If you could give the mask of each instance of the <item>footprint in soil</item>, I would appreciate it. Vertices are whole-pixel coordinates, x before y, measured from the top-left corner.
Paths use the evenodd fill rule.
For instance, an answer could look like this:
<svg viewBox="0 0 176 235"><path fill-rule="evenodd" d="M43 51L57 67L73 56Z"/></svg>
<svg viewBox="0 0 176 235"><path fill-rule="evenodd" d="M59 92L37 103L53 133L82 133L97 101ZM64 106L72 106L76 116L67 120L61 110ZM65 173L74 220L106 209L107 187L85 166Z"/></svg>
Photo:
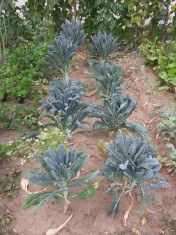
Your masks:
<svg viewBox="0 0 176 235"><path fill-rule="evenodd" d="M83 219L83 225L86 227L88 227L92 225L95 220L97 216L97 211L93 210L90 210L90 212L86 214L84 214Z"/></svg>

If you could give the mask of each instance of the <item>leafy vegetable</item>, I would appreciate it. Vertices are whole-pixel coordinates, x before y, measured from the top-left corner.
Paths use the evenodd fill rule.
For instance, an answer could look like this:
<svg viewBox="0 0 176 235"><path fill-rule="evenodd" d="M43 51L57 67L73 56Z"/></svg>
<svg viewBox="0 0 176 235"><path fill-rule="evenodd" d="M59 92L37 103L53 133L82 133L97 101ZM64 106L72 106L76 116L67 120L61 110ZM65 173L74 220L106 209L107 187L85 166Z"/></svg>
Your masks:
<svg viewBox="0 0 176 235"><path fill-rule="evenodd" d="M131 131L144 138L148 139L147 131L148 130L139 124L130 122L126 122L126 120L132 113L136 107L136 101L132 102L128 94L118 96L118 95L114 94L111 98L105 98L104 105L104 107L97 105L91 103L90 105L92 108L90 116L93 117L99 118L102 120L100 121L96 121L94 124L94 130L116 130L118 134L119 130L125 133L127 130Z"/></svg>
<svg viewBox="0 0 176 235"><path fill-rule="evenodd" d="M51 148L48 148L40 158L40 161L45 171L30 170L24 174L28 176L28 180L33 183L42 186L58 186L59 188L58 190L39 193L37 194L33 194L27 197L25 205L23 207L24 209L28 208L33 205L37 205L32 211L36 210L46 202L50 202L54 197L60 197L64 202L64 212L66 211L69 203L68 198L71 197L68 193L68 188L78 186L88 182L97 176L99 172L95 172L76 182L72 184L70 182L82 168L86 163L88 159L88 155L82 151L78 151L74 152L73 148L69 147L66 152L65 152L63 143L57 147L55 154ZM81 194L78 194L77 197L81 197ZM95 192L90 195L93 196ZM83 198L83 193L82 196Z"/></svg>
<svg viewBox="0 0 176 235"><path fill-rule="evenodd" d="M88 108L89 103L81 103L81 101L84 96L84 92L80 91L82 90L82 86L80 82L79 81L73 86L71 81L69 78L68 83L66 86L64 79L63 81L57 81L57 79L56 79L50 84L54 87L48 92L51 96L47 98L47 101L41 101L42 106L42 110L45 110L45 113L40 116L40 120L41 119L45 117L48 118L53 122L47 123L46 122L45 126L54 126L60 129L63 133L65 135L69 136L72 132L78 128L83 128L83 124L89 124L89 122L85 121L83 121L85 117L89 115L91 111Z"/></svg>
<svg viewBox="0 0 176 235"><path fill-rule="evenodd" d="M152 69L158 73L159 79L161 85L165 84L167 85L167 89L171 88L175 89L176 83L176 78L175 80L176 72L176 57L175 53L171 52L167 49L168 47L167 43L163 43L157 42L157 37L154 41L154 42L149 41L144 45L139 46L139 49L143 52L147 63L153 66L156 66Z"/></svg>
<svg viewBox="0 0 176 235"><path fill-rule="evenodd" d="M96 56L104 61L108 60L108 56L114 52L116 52L117 51L119 47L117 41L117 37L116 39L110 34L103 34L99 32L97 36L91 37L93 44L91 51L94 56Z"/></svg>
<svg viewBox="0 0 176 235"><path fill-rule="evenodd" d="M116 64L112 64L106 63L103 61L100 61L100 63L96 64L89 63L90 68L94 74L90 74L90 77L94 78L98 83L96 86L100 93L101 95L101 92L105 95L109 97L110 96L118 91L120 91L120 87L122 84L122 75L124 72L124 70L122 70L122 66L117 66Z"/></svg>
<svg viewBox="0 0 176 235"><path fill-rule="evenodd" d="M16 48L15 50L7 52L7 58L5 64L2 66L0 66L0 79L1 83L0 88L0 100L6 100L10 95L14 99L22 103L26 97L33 98L37 99L42 92L35 88L34 89L35 81L44 82L44 73L46 70L46 68L43 68L43 62L47 53L48 49L47 50L48 43L36 42L38 43L30 43L27 45L22 45Z"/></svg>
<svg viewBox="0 0 176 235"><path fill-rule="evenodd" d="M158 189L162 187L170 188L170 185L164 181L165 180L156 173L161 169L161 165L157 159L157 152L150 144L149 146L139 138L132 139L134 138L131 136L117 136L115 140L113 145L109 143L107 150L109 153L109 157L106 161L104 168L101 173L107 179L111 182L111 187L107 191L110 195L115 194L115 199L111 202L107 212L110 216L114 217L118 212L121 198L130 192L137 187L140 189L141 193L142 202L144 209L149 197L148 193L149 189ZM159 180L153 184L149 183L151 179ZM120 193L118 197L118 192Z"/></svg>
<svg viewBox="0 0 176 235"><path fill-rule="evenodd" d="M71 38L66 38L66 37L63 33L62 35L56 38L55 37L54 44L49 46L50 52L47 56L47 60L48 58L49 62L44 62L48 65L52 67L58 71L63 77L66 81L67 84L68 80L69 70L72 66L71 65L71 61L73 57L76 53L77 49L77 45L73 43Z"/></svg>
<svg viewBox="0 0 176 235"><path fill-rule="evenodd" d="M72 21L70 23L67 19L61 26L62 29L60 33L61 38L63 34L64 35L66 39L70 40L70 38L73 44L74 45L81 46L84 42L86 35L84 32L83 27L82 29L81 23L80 21L76 21L76 18L74 17L72 17Z"/></svg>

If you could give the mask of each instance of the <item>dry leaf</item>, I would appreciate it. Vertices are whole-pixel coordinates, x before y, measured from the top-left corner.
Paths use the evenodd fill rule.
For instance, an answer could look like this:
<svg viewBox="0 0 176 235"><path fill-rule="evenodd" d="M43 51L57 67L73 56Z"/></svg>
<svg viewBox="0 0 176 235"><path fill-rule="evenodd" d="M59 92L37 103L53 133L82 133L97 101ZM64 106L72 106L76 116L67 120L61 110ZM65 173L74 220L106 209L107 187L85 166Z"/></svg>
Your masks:
<svg viewBox="0 0 176 235"><path fill-rule="evenodd" d="M72 69L76 71L80 70L79 69L78 66L73 66Z"/></svg>
<svg viewBox="0 0 176 235"><path fill-rule="evenodd" d="M23 178L22 178L20 182L20 185L23 190L28 194L32 194L33 193L29 192L27 188L29 184L29 181L27 179Z"/></svg>
<svg viewBox="0 0 176 235"><path fill-rule="evenodd" d="M86 57L85 57L81 55L77 55L77 58L81 58L82 60L86 60Z"/></svg>
<svg viewBox="0 0 176 235"><path fill-rule="evenodd" d="M124 215L123 222L124 226L126 226L126 222L128 218L130 212L133 205L133 199L130 193L129 194L130 196L132 201L131 204L128 209L125 213Z"/></svg>
<svg viewBox="0 0 176 235"><path fill-rule="evenodd" d="M55 229L51 229L47 230L46 235L56 235L59 231L63 229L70 220L72 218L73 214L66 220L66 222L61 225L57 228Z"/></svg>
<svg viewBox="0 0 176 235"><path fill-rule="evenodd" d="M151 120L145 122L145 124L149 124L153 122L155 118L154 116Z"/></svg>
<svg viewBox="0 0 176 235"><path fill-rule="evenodd" d="M153 214L154 212L148 209L147 210L147 211Z"/></svg>
<svg viewBox="0 0 176 235"><path fill-rule="evenodd" d="M147 220L144 216L143 219L141 221L142 226L146 224Z"/></svg>
<svg viewBox="0 0 176 235"><path fill-rule="evenodd" d="M157 140L160 134L159 132L156 136L156 138Z"/></svg>
<svg viewBox="0 0 176 235"><path fill-rule="evenodd" d="M97 93L98 90L96 88L95 90L85 95L86 97L90 97L96 93Z"/></svg>
<svg viewBox="0 0 176 235"><path fill-rule="evenodd" d="M137 228L133 227L130 231L134 234L138 235L142 235L141 234Z"/></svg>
<svg viewBox="0 0 176 235"><path fill-rule="evenodd" d="M75 178L74 177L71 181L77 180L80 176L80 172L79 170Z"/></svg>
<svg viewBox="0 0 176 235"><path fill-rule="evenodd" d="M165 234L165 232L160 229L160 232L163 234Z"/></svg>
<svg viewBox="0 0 176 235"><path fill-rule="evenodd" d="M155 226L156 226L157 229L160 229L160 223L156 222Z"/></svg>
<svg viewBox="0 0 176 235"><path fill-rule="evenodd" d="M113 183L112 182L111 187L118 186L122 186L124 184L120 183Z"/></svg>
<svg viewBox="0 0 176 235"><path fill-rule="evenodd" d="M142 106L144 107L149 103L147 102Z"/></svg>
<svg viewBox="0 0 176 235"><path fill-rule="evenodd" d="M146 90L146 93L147 95L152 93L152 91L150 90Z"/></svg>
<svg viewBox="0 0 176 235"><path fill-rule="evenodd" d="M66 145L71 146L75 145L73 144L75 143L69 143Z"/></svg>
<svg viewBox="0 0 176 235"><path fill-rule="evenodd" d="M32 192L28 191L27 186L28 188L29 182L27 179L23 178L22 178L20 182L21 188L28 194L34 194L42 192L47 190L48 189L44 189L36 192Z"/></svg>
<svg viewBox="0 0 176 235"><path fill-rule="evenodd" d="M7 208L5 212L5 214L11 214L12 212Z"/></svg>

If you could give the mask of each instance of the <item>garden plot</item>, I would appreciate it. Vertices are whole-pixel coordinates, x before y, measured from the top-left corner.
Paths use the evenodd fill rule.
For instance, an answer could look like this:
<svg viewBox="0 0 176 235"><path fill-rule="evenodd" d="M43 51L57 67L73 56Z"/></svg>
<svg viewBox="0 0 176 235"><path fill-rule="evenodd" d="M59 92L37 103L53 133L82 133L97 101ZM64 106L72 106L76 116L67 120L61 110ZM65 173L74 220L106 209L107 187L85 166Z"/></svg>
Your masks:
<svg viewBox="0 0 176 235"><path fill-rule="evenodd" d="M139 212L142 208L141 200L139 191L135 190L132 194L133 200L133 205L127 221L127 226L124 228L123 221L124 215L131 203L131 199L129 195L122 199L120 209L118 215L113 219L106 215L106 211L113 198L103 194L107 189L105 180L98 178L95 181L101 182L94 197L88 200L72 199L66 214L63 214L63 211L58 209L58 203L55 198L50 204L46 204L38 210L32 213L31 212L21 209L27 194L20 188L16 198L12 199L5 198L6 207L11 212L15 218L10 225L2 228L2 233L7 233L11 228L19 234L44 234L49 228L56 228L67 220L73 212L73 216L67 225L59 234L109 234L113 233L118 234L129 234L129 231L136 231L136 234L147 234L152 233L158 234L165 229L162 220L165 212L175 218L175 185L173 172L170 172L166 166L161 170L160 175L165 178L172 187L172 189L161 189L156 192L156 198L154 204L148 202L145 213L142 217ZM153 105L164 105L164 107L169 108L169 104L174 102L173 95L163 91L159 91L156 82L156 76L148 66L143 71L143 59L129 55L125 55L118 63L118 65L123 65L125 70L124 76L124 82L129 86L124 90L129 93L131 98L137 100L137 106L135 111L129 121L134 121L146 126L148 129L149 135L152 139L152 146L158 146L158 154L164 157L169 155L166 146L167 141L163 139L161 134L157 137L156 124L161 121L160 115L151 118L151 113L157 110ZM109 142L110 138L107 131L98 131L88 134L90 135L80 134L76 135L71 138L70 142L80 150L84 150L90 156L85 168L80 172L80 178L84 177L94 171L103 168L104 164L104 158L98 150L97 144L99 139L103 139L104 142ZM85 60L75 56L74 63L79 63L78 67L78 71L72 70L71 76L73 81L80 80L87 84L95 82L86 76L85 71L89 70ZM1 166L2 174L12 167L22 171L30 169L41 170L40 163L27 163L21 166L19 157L17 157L8 162L3 162ZM89 100L95 103L99 103L100 98L97 92L89 98L84 98L85 102ZM32 192L40 191L44 187L38 187L30 182L28 190ZM7 141L7 132L3 131L1 135L1 141ZM84 56L86 52L82 49L78 54ZM14 137L8 134L8 139L12 140ZM90 119L91 127L95 119Z"/></svg>

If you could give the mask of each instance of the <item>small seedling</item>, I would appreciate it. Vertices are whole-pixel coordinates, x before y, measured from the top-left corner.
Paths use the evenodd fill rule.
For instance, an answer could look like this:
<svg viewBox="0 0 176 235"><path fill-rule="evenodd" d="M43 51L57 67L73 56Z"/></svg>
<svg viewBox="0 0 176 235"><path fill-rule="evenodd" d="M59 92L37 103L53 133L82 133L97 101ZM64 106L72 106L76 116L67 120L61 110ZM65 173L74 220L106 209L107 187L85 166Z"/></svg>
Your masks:
<svg viewBox="0 0 176 235"><path fill-rule="evenodd" d="M2 195L14 198L15 196L16 198L17 191L19 187L18 185L19 183L19 176L21 172L22 171L17 170L13 168L11 175L10 173L6 173L4 178L0 183L0 191L1 195Z"/></svg>

